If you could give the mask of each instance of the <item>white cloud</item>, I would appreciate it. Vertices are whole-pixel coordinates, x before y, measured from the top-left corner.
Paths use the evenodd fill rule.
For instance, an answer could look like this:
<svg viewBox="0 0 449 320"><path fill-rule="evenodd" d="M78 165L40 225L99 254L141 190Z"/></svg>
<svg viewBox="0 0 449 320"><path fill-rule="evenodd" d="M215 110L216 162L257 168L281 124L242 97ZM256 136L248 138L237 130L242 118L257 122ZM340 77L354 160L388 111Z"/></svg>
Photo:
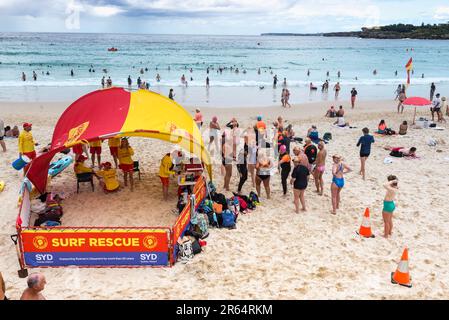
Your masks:
<svg viewBox="0 0 449 320"><path fill-rule="evenodd" d="M86 5L86 11L88 14L100 17L110 17L125 12L125 10L120 8L116 6L98 6Z"/></svg>
<svg viewBox="0 0 449 320"><path fill-rule="evenodd" d="M434 18L439 20L448 19L449 19L449 7L445 7L441 6L435 10Z"/></svg>

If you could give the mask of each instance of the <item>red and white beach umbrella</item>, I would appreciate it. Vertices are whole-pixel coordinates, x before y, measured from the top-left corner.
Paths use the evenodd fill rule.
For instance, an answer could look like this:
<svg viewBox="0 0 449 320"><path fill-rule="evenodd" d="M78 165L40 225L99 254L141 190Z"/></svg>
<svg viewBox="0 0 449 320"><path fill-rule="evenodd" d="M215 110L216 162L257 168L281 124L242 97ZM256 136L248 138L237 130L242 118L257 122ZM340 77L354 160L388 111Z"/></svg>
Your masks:
<svg viewBox="0 0 449 320"><path fill-rule="evenodd" d="M410 97L406 99L405 99L403 103L404 106L413 106L415 107L413 120L413 124L415 123L416 113L416 108L418 107L431 106L433 102L425 98L419 97Z"/></svg>

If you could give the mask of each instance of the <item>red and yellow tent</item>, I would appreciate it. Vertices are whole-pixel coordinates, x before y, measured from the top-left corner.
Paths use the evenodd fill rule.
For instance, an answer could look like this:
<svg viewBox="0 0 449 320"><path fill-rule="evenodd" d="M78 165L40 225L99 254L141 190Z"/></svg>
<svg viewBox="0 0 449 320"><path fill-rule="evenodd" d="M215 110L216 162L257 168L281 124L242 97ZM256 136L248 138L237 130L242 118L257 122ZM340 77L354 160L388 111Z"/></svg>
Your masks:
<svg viewBox="0 0 449 320"><path fill-rule="evenodd" d="M196 155L205 165L211 178L211 163L209 155L204 146L201 134L191 115L182 107L172 100L151 91L143 90L132 92L127 91L122 88L112 88L92 92L78 99L67 108L58 121L53 134L50 151L41 155L32 161L27 177L41 193L45 192L49 165L55 154L74 145L98 139L106 139L116 136L135 136L159 139L178 145L192 154Z"/></svg>

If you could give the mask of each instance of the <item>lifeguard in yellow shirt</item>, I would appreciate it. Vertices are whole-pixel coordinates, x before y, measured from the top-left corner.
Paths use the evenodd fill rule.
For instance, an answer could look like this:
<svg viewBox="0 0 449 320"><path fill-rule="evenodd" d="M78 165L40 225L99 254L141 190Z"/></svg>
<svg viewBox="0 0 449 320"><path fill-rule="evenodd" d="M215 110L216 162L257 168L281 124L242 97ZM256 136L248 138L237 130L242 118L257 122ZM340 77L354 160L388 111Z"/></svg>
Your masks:
<svg viewBox="0 0 449 320"><path fill-rule="evenodd" d="M100 184L105 192L106 193L117 191L119 189L120 185L117 179L117 177L116 170L112 168L112 164L110 162L106 162L102 164L102 170L101 170L96 173L97 175L101 180L100 179Z"/></svg>
<svg viewBox="0 0 449 320"><path fill-rule="evenodd" d="M32 124L30 123L24 123L23 125L23 129L24 129L20 134L18 140L18 144L19 154L27 157L31 160L36 159L35 145L37 145L34 140L32 133L31 134Z"/></svg>
<svg viewBox="0 0 449 320"><path fill-rule="evenodd" d="M127 187L127 181L128 175L130 181L131 191L133 191L134 183L133 175L134 169L134 162L132 158L134 151L130 145L127 138L122 138L121 141L120 147L118 148L118 152L119 168L123 171L124 175L124 182Z"/></svg>
<svg viewBox="0 0 449 320"><path fill-rule="evenodd" d="M173 163L169 152L168 154L167 152L161 160L161 162L159 172L159 176L162 184L163 196L164 200L168 199L169 177L171 175L175 173L172 169L173 169Z"/></svg>
<svg viewBox="0 0 449 320"><path fill-rule="evenodd" d="M84 161L88 158L81 154L82 155L79 155L74 165L74 170L75 174L90 173L95 174L94 170L91 168L85 166Z"/></svg>
<svg viewBox="0 0 449 320"><path fill-rule="evenodd" d="M91 157L92 163L92 167L95 167L95 155L97 155L98 165L99 169L101 163L102 141L99 139L97 139L89 142L90 148Z"/></svg>
<svg viewBox="0 0 449 320"><path fill-rule="evenodd" d="M118 166L118 150L120 146L121 142L120 138L117 138L113 137L115 138L110 138L108 141L108 143L111 155L113 158L115 164L115 168L119 167Z"/></svg>

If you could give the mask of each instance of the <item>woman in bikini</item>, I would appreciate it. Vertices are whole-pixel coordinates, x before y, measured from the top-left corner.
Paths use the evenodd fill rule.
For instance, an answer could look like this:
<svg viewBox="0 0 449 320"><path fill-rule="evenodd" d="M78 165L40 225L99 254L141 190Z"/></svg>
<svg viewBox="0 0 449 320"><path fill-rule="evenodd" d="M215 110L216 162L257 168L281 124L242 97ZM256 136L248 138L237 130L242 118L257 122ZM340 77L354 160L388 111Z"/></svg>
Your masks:
<svg viewBox="0 0 449 320"><path fill-rule="evenodd" d="M392 230L393 226L392 219L393 213L396 207L395 203L395 199L398 188L398 181L396 176L391 175L387 177L388 181L385 185L384 183L384 187L387 191L384 200L382 215L384 223L384 237L387 238L392 235Z"/></svg>
<svg viewBox="0 0 449 320"><path fill-rule="evenodd" d="M256 188L257 194L260 199L261 193L261 183L263 183L267 195L267 199L270 199L270 172L273 165L270 159L264 154L259 151L258 158L256 165Z"/></svg>
<svg viewBox="0 0 449 320"><path fill-rule="evenodd" d="M323 195L324 184L323 180L323 176L325 169L325 163L327 155L327 150L325 149L325 145L323 141L320 141L318 145L319 152L318 152L316 160L316 164L315 168L313 172L314 179L317 190L318 195Z"/></svg>
<svg viewBox="0 0 449 320"><path fill-rule="evenodd" d="M340 199L340 193L344 185L344 174L352 171L349 166L342 162L342 157L338 155L333 155L333 164L332 171L333 177L331 185L332 207L332 214L336 214L336 210L339 209Z"/></svg>

